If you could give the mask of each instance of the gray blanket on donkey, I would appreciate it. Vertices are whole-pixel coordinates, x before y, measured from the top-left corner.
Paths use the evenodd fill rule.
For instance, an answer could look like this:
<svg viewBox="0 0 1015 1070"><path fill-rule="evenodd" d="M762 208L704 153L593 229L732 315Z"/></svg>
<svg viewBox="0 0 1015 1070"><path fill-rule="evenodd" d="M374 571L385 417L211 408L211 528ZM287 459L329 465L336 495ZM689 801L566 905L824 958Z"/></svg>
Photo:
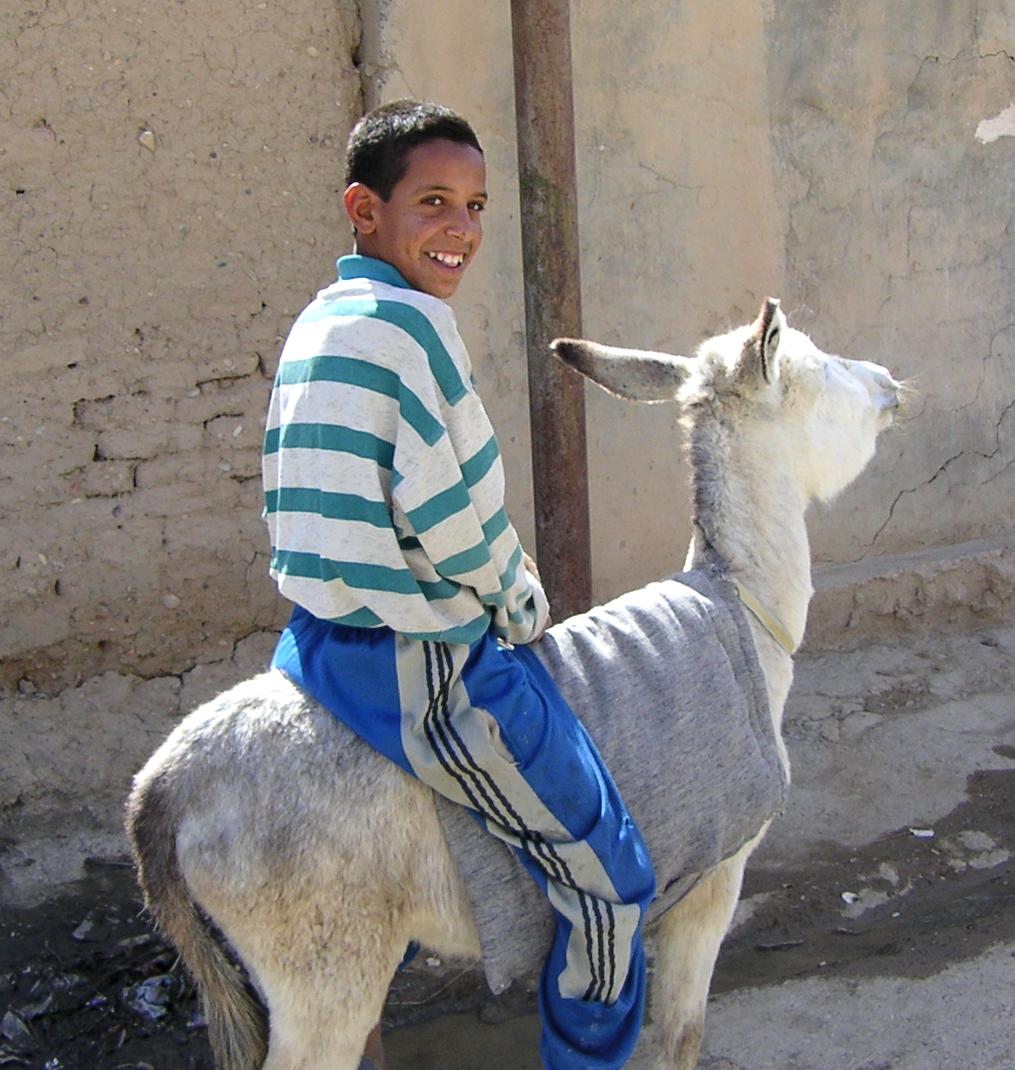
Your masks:
<svg viewBox="0 0 1015 1070"><path fill-rule="evenodd" d="M701 873L738 851L784 804L789 781L779 759L764 680L741 604L730 582L703 572L691 572L651 585L553 627L535 648L565 699L589 730L647 844L656 871L657 897L649 913L649 922L679 901ZM550 906L506 846L484 830L464 809L438 797L438 812L453 856L464 879L477 920L487 980L494 993L541 966L552 940L553 922Z"/></svg>

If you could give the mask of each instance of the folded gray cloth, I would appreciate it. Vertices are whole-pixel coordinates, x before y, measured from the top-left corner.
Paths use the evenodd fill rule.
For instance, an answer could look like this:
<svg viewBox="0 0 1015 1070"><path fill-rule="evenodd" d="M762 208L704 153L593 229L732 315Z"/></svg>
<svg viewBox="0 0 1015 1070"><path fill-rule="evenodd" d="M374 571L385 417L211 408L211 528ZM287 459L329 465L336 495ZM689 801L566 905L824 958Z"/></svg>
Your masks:
<svg viewBox="0 0 1015 1070"><path fill-rule="evenodd" d="M784 806L789 778L780 760L764 682L745 615L732 584L715 575L692 571L651 585L555 626L534 647L570 707L585 724L647 844L656 873L657 897L649 913L650 922L685 895L700 874L734 853ZM488 833L462 808L438 797L438 812L453 856L465 882L476 917L488 985L495 994L540 967L552 941L553 917L548 903L507 846Z"/></svg>

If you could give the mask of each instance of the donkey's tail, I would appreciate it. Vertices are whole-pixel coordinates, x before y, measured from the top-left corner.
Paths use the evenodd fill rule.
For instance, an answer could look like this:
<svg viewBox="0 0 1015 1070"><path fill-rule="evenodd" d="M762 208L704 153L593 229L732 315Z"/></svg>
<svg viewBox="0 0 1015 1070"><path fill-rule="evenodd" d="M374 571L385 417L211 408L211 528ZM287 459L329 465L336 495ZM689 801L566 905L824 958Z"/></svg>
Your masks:
<svg viewBox="0 0 1015 1070"><path fill-rule="evenodd" d="M147 769L138 776L127 803L125 826L138 870L138 877L147 907L161 931L172 941L199 988L208 1025L210 1042L221 1070L260 1070L267 1054L267 1017L264 1008L237 967L229 959L191 897L181 871L176 848L176 826L167 791L160 790L160 774L147 775Z"/></svg>

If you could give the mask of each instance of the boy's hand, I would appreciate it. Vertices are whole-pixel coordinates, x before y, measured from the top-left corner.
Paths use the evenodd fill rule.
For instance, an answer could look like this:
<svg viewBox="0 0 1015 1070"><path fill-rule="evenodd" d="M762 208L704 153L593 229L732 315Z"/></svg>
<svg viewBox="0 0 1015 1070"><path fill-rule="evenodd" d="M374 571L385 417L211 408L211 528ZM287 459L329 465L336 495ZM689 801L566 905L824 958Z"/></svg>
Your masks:
<svg viewBox="0 0 1015 1070"><path fill-rule="evenodd" d="M541 582L541 578L535 561L528 553L523 550L523 560L526 570L538 580Z"/></svg>
<svg viewBox="0 0 1015 1070"><path fill-rule="evenodd" d="M523 561L526 571L536 579L541 585L542 581L535 560L527 553L523 549ZM546 630L553 625L552 619L548 614L546 620L540 632L531 639L530 642L536 642L541 639Z"/></svg>

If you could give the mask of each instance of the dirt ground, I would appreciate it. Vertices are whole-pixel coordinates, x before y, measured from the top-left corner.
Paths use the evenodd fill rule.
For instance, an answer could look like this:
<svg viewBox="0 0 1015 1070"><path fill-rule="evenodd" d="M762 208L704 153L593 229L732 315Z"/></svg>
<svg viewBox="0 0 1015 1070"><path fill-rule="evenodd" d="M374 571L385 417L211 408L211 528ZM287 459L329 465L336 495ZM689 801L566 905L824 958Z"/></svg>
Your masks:
<svg viewBox="0 0 1015 1070"><path fill-rule="evenodd" d="M210 1070L214 1068L195 994L172 951L147 926L129 868L100 865L71 894L42 908L2 912L0 948L0 1006L7 1006L0 1066L37 1070ZM728 942L721 957L712 991L717 994L815 975L925 977L996 944L1015 941L1015 863L956 873L930 844L903 830L860 853L827 860L819 869L750 878L744 894L772 897ZM384 1020L389 1028L415 1026L457 1012L471 1015L456 1028L477 1031L533 1011L530 991L512 992L494 1001L476 970L428 965L424 954L394 984ZM885 904L854 924L842 924L839 889L860 861L878 867L890 858L901 876L916 875L904 917L893 917L893 904ZM1011 841L1015 796L1015 773L977 776L972 799L939 830L960 832L975 815L976 827L993 829L996 841ZM388 1041L395 1065L420 1066L410 1053L429 1032L414 1038L412 1028ZM24 1023L25 1031L9 1029L12 1012Z"/></svg>
<svg viewBox="0 0 1015 1070"><path fill-rule="evenodd" d="M1011 683L1015 628L987 634L926 638L884 656L885 646L864 660L865 676L846 658L826 654L804 663L787 714L787 734L794 763L812 763L786 816L782 838L748 872L739 923L723 949L713 987L713 1003L807 981L824 986L848 982L851 992L882 977L917 983L994 954L1006 955L1009 980L1015 979L1015 712ZM196 996L174 954L147 925L128 862L107 859L91 863L85 877L52 902L30 908L0 908L0 1066L33 1070L213 1070ZM385 1013L391 1070L488 1067L521 1070L538 1067L531 985L516 985L498 1000L490 996L477 969L436 960L424 952L395 980ZM865 840L863 822L848 811L855 805L869 816L863 780L872 761L885 764L885 776L913 764L929 793L903 810L910 818ZM725 1069L740 1065L707 1050L702 1066ZM932 761L937 747L951 761L949 785ZM849 1068L910 1066L890 1059L868 1063L859 1055ZM834 1066L800 1056L785 1064L804 1070ZM916 737L925 745L921 756L899 752L898 746ZM967 1061L971 1070L997 1070L1015 1063L978 1061ZM841 809L839 826L824 813L829 797ZM815 756L828 758L841 782L823 773ZM930 1056L923 1066L944 1065ZM852 689L863 701L843 697Z"/></svg>

